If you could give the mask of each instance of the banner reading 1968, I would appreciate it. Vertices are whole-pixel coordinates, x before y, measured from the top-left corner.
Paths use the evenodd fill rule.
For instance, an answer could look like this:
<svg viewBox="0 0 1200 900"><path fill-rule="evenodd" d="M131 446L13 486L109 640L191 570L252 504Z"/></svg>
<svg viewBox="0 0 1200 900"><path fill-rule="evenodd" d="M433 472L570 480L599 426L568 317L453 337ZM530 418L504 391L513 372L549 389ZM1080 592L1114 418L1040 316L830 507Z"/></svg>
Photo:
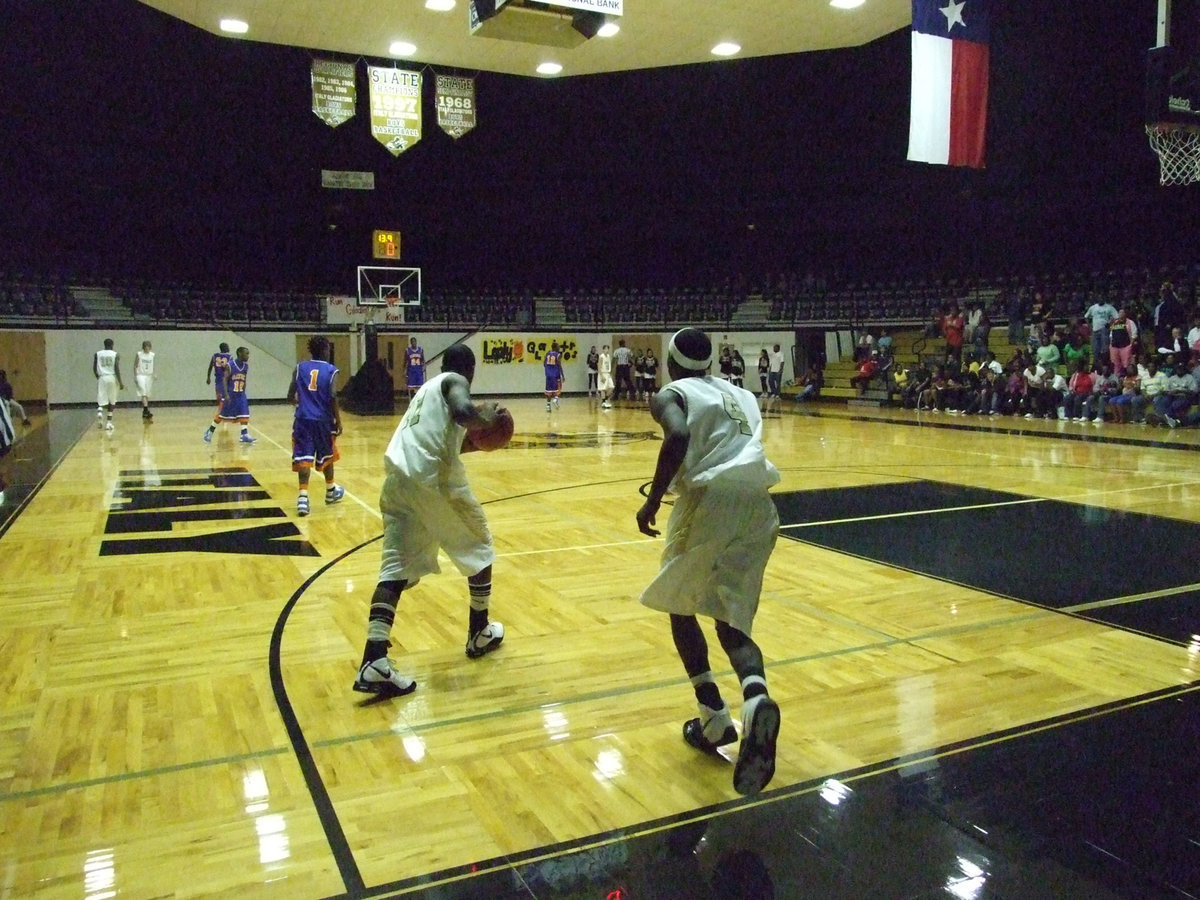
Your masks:
<svg viewBox="0 0 1200 900"><path fill-rule="evenodd" d="M435 78L437 113L438 123L444 132L456 139L472 129L476 123L475 87L473 78L439 75Z"/></svg>
<svg viewBox="0 0 1200 900"><path fill-rule="evenodd" d="M400 69L368 66L372 134L393 156L397 156L421 139L422 114L421 72Z"/></svg>
<svg viewBox="0 0 1200 900"><path fill-rule="evenodd" d="M356 100L355 71L354 64L329 60L313 59L311 73L312 91L312 110L323 122L332 127L336 127L354 116Z"/></svg>

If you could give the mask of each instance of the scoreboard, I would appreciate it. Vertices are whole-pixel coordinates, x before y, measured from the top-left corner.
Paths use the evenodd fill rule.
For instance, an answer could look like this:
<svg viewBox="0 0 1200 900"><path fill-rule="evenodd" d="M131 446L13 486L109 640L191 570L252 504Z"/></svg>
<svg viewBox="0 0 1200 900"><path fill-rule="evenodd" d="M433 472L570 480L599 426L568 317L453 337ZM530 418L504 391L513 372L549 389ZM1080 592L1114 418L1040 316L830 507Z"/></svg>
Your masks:
<svg viewBox="0 0 1200 900"><path fill-rule="evenodd" d="M372 250L372 259L383 260L400 261L401 237L399 230L377 230L373 231Z"/></svg>

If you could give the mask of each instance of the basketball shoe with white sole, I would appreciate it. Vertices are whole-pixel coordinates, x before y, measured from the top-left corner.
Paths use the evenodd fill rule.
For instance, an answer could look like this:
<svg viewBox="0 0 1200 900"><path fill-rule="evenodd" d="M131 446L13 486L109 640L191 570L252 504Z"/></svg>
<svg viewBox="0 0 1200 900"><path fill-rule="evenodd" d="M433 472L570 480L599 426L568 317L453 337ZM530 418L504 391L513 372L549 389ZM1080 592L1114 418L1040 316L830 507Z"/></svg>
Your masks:
<svg viewBox="0 0 1200 900"><path fill-rule="evenodd" d="M498 648L504 637L504 626L499 622L494 621L470 636L466 645L466 655L472 659L480 657Z"/></svg>
<svg viewBox="0 0 1200 900"><path fill-rule="evenodd" d="M403 696L416 690L416 681L397 672L392 661L386 657L381 657L362 666L352 688L359 692L392 696Z"/></svg>

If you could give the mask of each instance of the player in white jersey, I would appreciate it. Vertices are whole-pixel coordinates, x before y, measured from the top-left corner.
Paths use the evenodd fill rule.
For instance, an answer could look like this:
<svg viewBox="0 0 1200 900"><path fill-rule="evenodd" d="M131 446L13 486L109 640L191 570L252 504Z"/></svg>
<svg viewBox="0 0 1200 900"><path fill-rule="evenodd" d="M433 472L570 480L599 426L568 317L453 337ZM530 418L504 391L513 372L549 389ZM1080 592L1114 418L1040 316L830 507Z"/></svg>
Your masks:
<svg viewBox="0 0 1200 900"><path fill-rule="evenodd" d="M505 634L502 623L489 621L492 563L495 557L492 538L483 509L471 491L460 455L468 428L489 427L496 419L498 407L494 401L476 404L469 394L475 368L475 355L466 345L454 344L444 352L441 374L427 381L413 397L384 454L385 477L380 500L384 529L380 575L370 603L366 642L358 676L353 690L399 697L416 689L415 680L399 673L386 655L397 604L403 588L414 585L422 576L439 572L438 550L443 549L468 581L470 608L466 656L475 659L499 647Z"/></svg>
<svg viewBox="0 0 1200 900"><path fill-rule="evenodd" d="M779 517L767 490L781 479L776 468L766 459L761 440L762 420L754 394L706 373L712 361L712 343L706 334L692 327L678 331L670 340L667 367L672 380L651 400L651 412L665 434L653 480L636 519L640 531L654 537L660 533L652 527L668 488L678 494L666 528L666 542L658 575L641 595L642 604L669 614L674 642L695 691L700 716L685 723L682 734L689 745L708 752L738 739L730 712L721 696L710 669L707 644L696 615L714 618L717 636L739 679L743 691L742 740L732 782L740 794L757 794L773 777L780 710L768 695L762 653L750 636L761 590L764 571L778 534Z"/></svg>
<svg viewBox="0 0 1200 900"><path fill-rule="evenodd" d="M118 390L123 390L123 383L121 379L119 364L119 355L113 348L113 339L105 339L103 349L95 352L93 363L93 371L98 383L97 416L98 425L102 423L107 431L113 431L112 415L116 404Z"/></svg>
<svg viewBox="0 0 1200 900"><path fill-rule="evenodd" d="M142 345L142 349L136 353L135 383L142 405L142 418L148 421L152 420L153 416L149 409L149 401L155 376L154 367L155 355L150 341L146 340Z"/></svg>

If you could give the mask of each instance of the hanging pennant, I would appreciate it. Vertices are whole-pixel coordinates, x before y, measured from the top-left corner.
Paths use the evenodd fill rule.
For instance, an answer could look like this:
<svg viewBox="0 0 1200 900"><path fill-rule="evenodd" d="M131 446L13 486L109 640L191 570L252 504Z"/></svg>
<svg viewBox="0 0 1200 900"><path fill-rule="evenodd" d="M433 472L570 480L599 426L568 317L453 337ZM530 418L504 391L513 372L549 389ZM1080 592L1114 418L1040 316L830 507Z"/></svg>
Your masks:
<svg viewBox="0 0 1200 900"><path fill-rule="evenodd" d="M331 127L336 127L354 116L356 101L355 69L354 64L329 60L313 59L311 73L312 91L312 111L324 122Z"/></svg>
<svg viewBox="0 0 1200 900"><path fill-rule="evenodd" d="M372 134L393 156L397 156L421 140L422 104L421 86L422 77L420 72L391 68L368 66L371 128Z"/></svg>
<svg viewBox="0 0 1200 900"><path fill-rule="evenodd" d="M438 124L444 132L457 139L475 127L476 123L475 82L473 78L437 74L435 79L437 116Z"/></svg>

